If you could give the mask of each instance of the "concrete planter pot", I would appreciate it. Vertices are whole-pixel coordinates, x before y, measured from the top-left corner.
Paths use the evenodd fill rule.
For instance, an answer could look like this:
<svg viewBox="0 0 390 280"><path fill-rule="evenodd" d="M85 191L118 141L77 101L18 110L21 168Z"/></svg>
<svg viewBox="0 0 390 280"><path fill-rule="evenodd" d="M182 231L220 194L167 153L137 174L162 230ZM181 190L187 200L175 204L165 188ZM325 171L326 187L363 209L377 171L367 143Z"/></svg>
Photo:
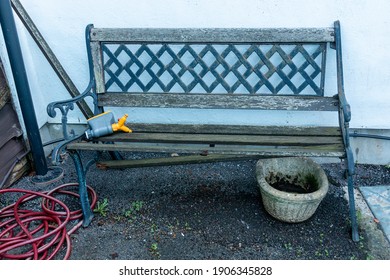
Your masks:
<svg viewBox="0 0 390 280"><path fill-rule="evenodd" d="M256 170L257 180L260 188L263 204L267 212L276 219L286 222L293 223L301 222L307 220L314 214L320 203L328 191L328 180L326 175L321 166L316 163L312 160L307 158L277 158L273 159L266 159L257 161ZM307 193L300 193L283 191L279 190L272 186L280 179L299 186L304 186L309 179L313 182L314 177L315 179L313 185L316 185L313 192Z"/></svg>

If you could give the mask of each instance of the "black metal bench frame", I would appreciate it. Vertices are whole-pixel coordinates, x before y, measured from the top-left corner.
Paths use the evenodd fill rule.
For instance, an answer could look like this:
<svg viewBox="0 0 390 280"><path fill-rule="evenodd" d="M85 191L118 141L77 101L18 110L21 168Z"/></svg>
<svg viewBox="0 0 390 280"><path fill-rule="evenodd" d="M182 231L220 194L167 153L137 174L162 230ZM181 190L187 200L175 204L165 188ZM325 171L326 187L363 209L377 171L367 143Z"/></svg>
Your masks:
<svg viewBox="0 0 390 280"><path fill-rule="evenodd" d="M83 225L87 226L91 221L93 214L90 208L86 185L86 171L97 159L83 164L80 151L109 151L115 160L96 163L102 168L117 168L222 161L248 158L297 156L318 157L337 157L347 162L346 166L352 235L354 242L359 240L355 208L353 179L354 163L348 132L351 111L344 92L340 24L337 20L332 28L207 29L95 28L92 24L86 27L86 36L90 73L90 84L83 93L73 99L50 103L47 109L49 116L55 117L57 108L62 114L63 133L66 140L55 148L52 155L53 162L58 162L60 153L65 147L74 160L78 177L80 198L84 217ZM336 127L316 126L264 126L259 119L259 125L175 124L129 124L134 132L130 134L118 133L96 139L92 142L80 141L81 137L67 131L67 113L74 108L74 104L87 97L93 98L94 114L102 113L105 106L120 107L183 108L190 109L218 109L285 110L309 112L325 111L338 113L338 123ZM336 50L337 92L325 95L325 72L328 48ZM119 152L127 151L194 154L193 156L138 160L121 160Z"/></svg>

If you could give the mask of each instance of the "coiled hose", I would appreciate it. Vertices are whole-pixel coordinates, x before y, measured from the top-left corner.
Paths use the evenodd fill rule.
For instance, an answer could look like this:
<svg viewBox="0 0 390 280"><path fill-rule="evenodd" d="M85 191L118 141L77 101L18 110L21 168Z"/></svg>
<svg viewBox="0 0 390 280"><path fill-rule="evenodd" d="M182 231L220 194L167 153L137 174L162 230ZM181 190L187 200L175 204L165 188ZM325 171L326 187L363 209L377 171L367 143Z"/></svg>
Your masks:
<svg viewBox="0 0 390 280"><path fill-rule="evenodd" d="M67 183L59 186L48 192L37 192L29 190L19 189L8 189L0 190L0 195L7 193L19 193L23 195L14 203L9 205L0 210L0 260L5 259L35 259L33 260L53 259L60 250L65 248L65 254L63 259L69 259L72 250L70 235L74 232L82 225L82 220L69 229L70 222L82 218L82 210L70 211L66 204L54 196L59 195L63 195L72 196L78 198L78 193L65 189L79 185L76 183ZM40 206L42 208L38 211L27 209L22 209L22 204L35 199L41 199ZM91 209L93 209L97 200L97 196L94 190L88 185L88 190L91 200Z"/></svg>

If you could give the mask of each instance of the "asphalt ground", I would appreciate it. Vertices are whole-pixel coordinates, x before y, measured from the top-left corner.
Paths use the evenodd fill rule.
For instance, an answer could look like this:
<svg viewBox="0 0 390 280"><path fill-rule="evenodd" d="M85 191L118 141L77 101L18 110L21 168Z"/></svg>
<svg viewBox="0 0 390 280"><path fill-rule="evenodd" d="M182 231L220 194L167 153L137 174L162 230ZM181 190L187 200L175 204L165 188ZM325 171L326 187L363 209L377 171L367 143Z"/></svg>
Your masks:
<svg viewBox="0 0 390 280"><path fill-rule="evenodd" d="M313 216L307 221L295 224L284 223L274 219L264 209L255 175L255 161L245 161L142 168L119 170L99 170L93 165L87 174L87 183L96 191L100 205L106 200L106 206L98 209L92 222L89 227L79 229L71 235L72 248L70 259L77 260L151 260L155 259L168 260L206 260L211 259L234 260L367 260L390 260L389 242L384 235L379 222L372 215L357 188L356 193L357 211L361 238L359 242L352 242L351 237L348 204L345 194L346 184L340 164L322 164L330 183L330 190ZM356 186L369 186L390 184L390 170L384 166L357 164L356 169L355 182ZM78 182L72 160L65 156L62 165L65 174L61 180L49 185L39 185L31 183L31 176L24 177L11 187L45 191L66 183ZM71 209L79 208L77 199L69 197L64 199ZM145 154L134 153L126 154L127 158L142 158ZM93 153L84 153L85 160L92 159ZM65 248L55 258L60 259L64 256ZM148 154L152 157L160 155Z"/></svg>

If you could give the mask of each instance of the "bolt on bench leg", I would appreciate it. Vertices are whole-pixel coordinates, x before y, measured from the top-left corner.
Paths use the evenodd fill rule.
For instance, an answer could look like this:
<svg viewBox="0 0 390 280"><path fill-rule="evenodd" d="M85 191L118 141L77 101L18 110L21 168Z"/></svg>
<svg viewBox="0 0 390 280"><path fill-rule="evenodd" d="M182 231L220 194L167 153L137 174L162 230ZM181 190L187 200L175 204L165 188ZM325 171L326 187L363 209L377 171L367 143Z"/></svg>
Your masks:
<svg viewBox="0 0 390 280"><path fill-rule="evenodd" d="M83 216L83 226L86 227L89 225L93 218L93 211L92 211L88 197L88 193L86 183L86 170L84 169L80 154L76 151L71 151L70 154L74 162L76 171L78 177L80 202L81 204Z"/></svg>

